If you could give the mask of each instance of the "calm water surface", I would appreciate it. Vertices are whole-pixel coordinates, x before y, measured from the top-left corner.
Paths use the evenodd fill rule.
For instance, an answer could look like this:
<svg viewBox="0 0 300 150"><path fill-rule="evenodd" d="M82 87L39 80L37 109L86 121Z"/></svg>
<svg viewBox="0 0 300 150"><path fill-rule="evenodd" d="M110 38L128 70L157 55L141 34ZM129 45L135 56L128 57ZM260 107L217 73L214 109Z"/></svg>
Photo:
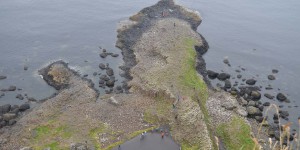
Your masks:
<svg viewBox="0 0 300 150"><path fill-rule="evenodd" d="M120 50L114 47L116 40L116 29L118 22L127 18L141 9L158 2L154 0L141 1L137 0L116 0L112 1L98 0L92 0L88 1L82 0L73 1L69 0L0 0L0 75L7 75L8 79L0 81L0 88L6 88L12 84L24 90L12 92L6 92L6 96L0 98L0 105L8 103L15 104L25 103L14 97L19 93L40 99L50 95L56 91L47 85L37 74L37 70L54 61L62 59L68 62L73 69L78 70L81 74L85 74L97 84L99 76L93 77L93 72L101 73L98 67L99 62L108 63L114 68L116 75L121 71L117 67L123 63L121 57L117 58L108 57L104 60L99 57L99 46L108 49L108 51L120 54ZM270 84L274 87L273 94L278 92L277 88L290 96L291 104L284 104L284 110L289 110L292 115L289 119L294 122L293 128L297 127L296 121L300 113L300 108L294 105L300 105L299 92L300 87L298 77L300 73L300 52L298 46L300 39L300 1L294 0L283 1L279 0L267 0L263 1L255 0L240 1L236 0L212 0L208 1L202 0L179 0L178 3L200 12L204 20L198 30L206 39L211 47L205 57L208 69L228 72L234 74L239 65L247 69L243 74L246 78L256 77L262 87ZM268 81L267 76L274 68L279 70L275 81ZM222 64L223 57L228 57L232 67ZM23 70L24 65L29 67L28 71ZM122 79L117 75L119 85ZM276 101L270 101L279 104Z"/></svg>

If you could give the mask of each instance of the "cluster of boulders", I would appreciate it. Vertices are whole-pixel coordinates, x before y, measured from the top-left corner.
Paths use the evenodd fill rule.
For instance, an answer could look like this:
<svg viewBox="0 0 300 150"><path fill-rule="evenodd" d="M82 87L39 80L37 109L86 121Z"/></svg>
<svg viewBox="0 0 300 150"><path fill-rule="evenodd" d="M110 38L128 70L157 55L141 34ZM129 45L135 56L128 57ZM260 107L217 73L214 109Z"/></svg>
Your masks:
<svg viewBox="0 0 300 150"><path fill-rule="evenodd" d="M269 133L270 137L275 137L276 140L279 136L279 120L280 118L288 120L289 112L281 109L281 105L280 107L279 114L275 113L273 119L273 123L268 123L268 117L263 115L264 108L269 106L272 104L267 101L263 103L260 101L263 96L268 99L271 100L277 99L278 101L283 102L290 103L290 101L284 93L278 92L276 96L266 92L263 94L261 93L263 86L256 86L257 82L254 78L248 79L242 79L241 80L242 76L240 73L244 68L240 70L238 68L235 72L239 74L233 77L229 74L223 72L219 73L211 70L207 70L207 75L210 80L218 79L220 82L217 83L217 87L232 94L232 95L236 96L237 100L241 106L245 107L248 114L247 117L252 118L261 123L262 123L270 128L270 132ZM274 80L277 78L273 75L269 75L266 77L270 80ZM230 79L236 79L241 79L240 84L237 80L232 85ZM267 90L273 90L270 84L264 89ZM273 68L272 73L274 74L278 73L278 70L274 69ZM228 60L223 62L230 66L229 62ZM289 137L290 141L293 137ZM288 139L286 136L286 140Z"/></svg>
<svg viewBox="0 0 300 150"><path fill-rule="evenodd" d="M101 58L105 58L110 55L110 56L114 57L118 57L119 55L120 54L116 54L107 52L107 50L105 49L103 49L101 54L99 54Z"/></svg>
<svg viewBox="0 0 300 150"><path fill-rule="evenodd" d="M16 105L10 106L12 105L8 104L0 106L0 128L4 127L5 126L10 126L15 124L16 123L16 119L21 111L22 113L28 109L30 109L30 105L27 103L24 104L20 105L21 106Z"/></svg>
<svg viewBox="0 0 300 150"><path fill-rule="evenodd" d="M99 81L98 83L100 88L104 88L102 89L109 88L105 90L105 93L108 94L113 93L113 92L117 94L122 93L125 91L126 91L127 87L126 83L124 82L122 86L116 86L116 82L118 81L115 76L114 70L110 67L108 63L104 64L105 63L101 63L100 62L99 67L101 71L105 71L105 74L95 72L94 71L93 76L95 76L99 75ZM118 54L111 53L106 51L108 50L100 48L101 49L102 49L102 52L100 55L101 58L105 58L110 55L110 56L114 57L118 57L120 55Z"/></svg>

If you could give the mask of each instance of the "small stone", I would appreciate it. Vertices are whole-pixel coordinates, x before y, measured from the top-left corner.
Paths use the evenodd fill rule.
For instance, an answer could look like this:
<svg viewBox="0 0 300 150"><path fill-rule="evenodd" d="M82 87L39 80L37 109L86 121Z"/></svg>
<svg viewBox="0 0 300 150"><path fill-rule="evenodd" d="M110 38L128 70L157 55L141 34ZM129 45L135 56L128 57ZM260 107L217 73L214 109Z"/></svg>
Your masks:
<svg viewBox="0 0 300 150"><path fill-rule="evenodd" d="M120 55L118 54L111 54L112 57L118 57Z"/></svg>
<svg viewBox="0 0 300 150"><path fill-rule="evenodd" d="M276 79L274 75L268 75L268 79L271 80L275 80Z"/></svg>
<svg viewBox="0 0 300 150"><path fill-rule="evenodd" d="M210 79L214 79L220 74L211 70L207 70L207 74Z"/></svg>
<svg viewBox="0 0 300 150"><path fill-rule="evenodd" d="M274 99L274 96L270 95L272 94L265 93L264 96L269 99Z"/></svg>
<svg viewBox="0 0 300 150"><path fill-rule="evenodd" d="M278 93L276 97L279 101L284 101L288 98L282 93Z"/></svg>
<svg viewBox="0 0 300 150"><path fill-rule="evenodd" d="M228 80L223 81L225 82L224 88L228 89L231 88L231 84L230 80L226 79Z"/></svg>
<svg viewBox="0 0 300 150"><path fill-rule="evenodd" d="M0 75L0 80L3 80L7 78L7 76Z"/></svg>
<svg viewBox="0 0 300 150"><path fill-rule="evenodd" d="M251 94L252 100L259 100L261 98L261 94L257 91L252 91Z"/></svg>
<svg viewBox="0 0 300 150"><path fill-rule="evenodd" d="M236 113L237 111L237 115L238 114L244 117L246 117L248 114L246 110L242 109L237 109Z"/></svg>
<svg viewBox="0 0 300 150"><path fill-rule="evenodd" d="M276 69L272 69L272 73L276 74L277 73L280 71Z"/></svg>
<svg viewBox="0 0 300 150"><path fill-rule="evenodd" d="M109 68L106 70L107 75L110 76L114 75L114 73L113 69Z"/></svg>
<svg viewBox="0 0 300 150"><path fill-rule="evenodd" d="M19 93L16 97L17 99L22 100L25 98L20 94Z"/></svg>
<svg viewBox="0 0 300 150"><path fill-rule="evenodd" d="M262 116L262 112L257 108L252 106L248 106L246 110L247 110L248 114L248 116L251 116L249 117L254 116Z"/></svg>
<svg viewBox="0 0 300 150"><path fill-rule="evenodd" d="M255 102L253 101L249 101L248 104L248 106L255 106Z"/></svg>
<svg viewBox="0 0 300 150"><path fill-rule="evenodd" d="M11 107L11 105L10 104L6 104L1 106L0 107L0 115L3 114L4 114L10 111Z"/></svg>
<svg viewBox="0 0 300 150"><path fill-rule="evenodd" d="M99 68L103 70L106 69L106 65L102 63L100 63L99 66Z"/></svg>
<svg viewBox="0 0 300 150"><path fill-rule="evenodd" d="M106 53L101 53L100 56L102 58L106 58L108 54Z"/></svg>
<svg viewBox="0 0 300 150"><path fill-rule="evenodd" d="M97 74L97 72L95 72L94 71L93 76L96 76Z"/></svg>
<svg viewBox="0 0 300 150"><path fill-rule="evenodd" d="M216 77L220 80L223 81L230 78L230 74L225 73L221 73Z"/></svg>
<svg viewBox="0 0 300 150"><path fill-rule="evenodd" d="M228 110L232 110L236 108L236 105L233 104L229 102L225 102L221 104L221 106Z"/></svg>
<svg viewBox="0 0 300 150"><path fill-rule="evenodd" d="M11 86L6 90L11 91L15 91L16 90L16 86Z"/></svg>
<svg viewBox="0 0 300 150"><path fill-rule="evenodd" d="M13 125L18 121L14 120L9 120L8 125L11 126Z"/></svg>
<svg viewBox="0 0 300 150"><path fill-rule="evenodd" d="M238 74L237 77L238 79L242 78L242 75Z"/></svg>
<svg viewBox="0 0 300 150"><path fill-rule="evenodd" d="M5 113L7 114L3 114L3 120L8 121L12 119L14 119L18 116L16 114L12 113Z"/></svg>
<svg viewBox="0 0 300 150"><path fill-rule="evenodd" d="M29 100L27 101L36 102L38 101L36 99L32 97L28 97L27 99Z"/></svg>
<svg viewBox="0 0 300 150"><path fill-rule="evenodd" d="M27 103L23 104L19 107L19 109L20 111L24 111L28 109L30 109L30 105Z"/></svg>
<svg viewBox="0 0 300 150"><path fill-rule="evenodd" d="M270 102L266 102L262 105L265 106L270 106Z"/></svg>
<svg viewBox="0 0 300 150"><path fill-rule="evenodd" d="M248 79L247 81L246 79L246 84L250 85L254 85L256 82L256 80L252 79Z"/></svg>
<svg viewBox="0 0 300 150"><path fill-rule="evenodd" d="M28 70L28 66L25 65L24 68L25 71Z"/></svg>

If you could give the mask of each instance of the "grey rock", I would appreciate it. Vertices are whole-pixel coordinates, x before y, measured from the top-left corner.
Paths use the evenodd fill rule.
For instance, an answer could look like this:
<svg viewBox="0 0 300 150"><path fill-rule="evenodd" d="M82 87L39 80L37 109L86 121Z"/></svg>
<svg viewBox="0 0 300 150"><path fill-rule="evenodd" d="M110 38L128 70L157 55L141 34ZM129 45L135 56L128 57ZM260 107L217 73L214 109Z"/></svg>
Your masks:
<svg viewBox="0 0 300 150"><path fill-rule="evenodd" d="M3 114L3 120L8 121L12 119L14 119L18 116L14 113L5 113L7 114Z"/></svg>
<svg viewBox="0 0 300 150"><path fill-rule="evenodd" d="M237 77L238 79L242 78L242 75L238 74Z"/></svg>
<svg viewBox="0 0 300 150"><path fill-rule="evenodd" d="M114 73L113 69L109 68L106 70L106 72L108 76L113 76L114 74Z"/></svg>
<svg viewBox="0 0 300 150"><path fill-rule="evenodd" d="M276 79L274 75L268 75L268 79L271 80L275 80Z"/></svg>
<svg viewBox="0 0 300 150"><path fill-rule="evenodd" d="M255 116L262 115L262 112L257 108L252 106L248 106L246 110L247 110L248 116Z"/></svg>
<svg viewBox="0 0 300 150"><path fill-rule="evenodd" d="M25 98L20 94L17 94L16 97L17 99L22 100Z"/></svg>
<svg viewBox="0 0 300 150"><path fill-rule="evenodd" d="M270 102L266 102L262 105L265 106L270 106Z"/></svg>
<svg viewBox="0 0 300 150"><path fill-rule="evenodd" d="M87 146L85 144L79 143L72 143L70 147L70 150L89 150Z"/></svg>
<svg viewBox="0 0 300 150"><path fill-rule="evenodd" d="M27 99L29 100L27 101L36 102L38 101L36 99L32 97L28 97Z"/></svg>
<svg viewBox="0 0 300 150"><path fill-rule="evenodd" d="M246 117L248 114L246 110L242 109L237 109L236 113L237 111L237 115L238 114L244 117Z"/></svg>
<svg viewBox="0 0 300 150"><path fill-rule="evenodd" d="M214 79L220 74L211 70L207 70L207 74L210 79Z"/></svg>
<svg viewBox="0 0 300 150"><path fill-rule="evenodd" d="M28 71L28 66L25 65L23 69L26 71L27 69Z"/></svg>
<svg viewBox="0 0 300 150"><path fill-rule="evenodd" d="M269 93L265 93L264 96L269 99L275 99L273 98L275 97L270 94Z"/></svg>
<svg viewBox="0 0 300 150"><path fill-rule="evenodd" d="M102 63L100 63L99 66L99 68L103 70L106 69L106 65Z"/></svg>
<svg viewBox="0 0 300 150"><path fill-rule="evenodd" d="M101 53L100 56L102 58L106 58L108 54L106 53Z"/></svg>
<svg viewBox="0 0 300 150"><path fill-rule="evenodd" d="M109 87L113 87L115 82L115 80L108 80L107 82L106 80L106 85Z"/></svg>
<svg viewBox="0 0 300 150"><path fill-rule="evenodd" d="M7 78L7 76L0 75L0 80L3 80Z"/></svg>
<svg viewBox="0 0 300 150"><path fill-rule="evenodd" d="M248 106L255 106L257 104L253 101L249 101L248 104Z"/></svg>
<svg viewBox="0 0 300 150"><path fill-rule="evenodd" d="M272 69L272 73L276 74L276 73L280 72L276 69Z"/></svg>
<svg viewBox="0 0 300 150"><path fill-rule="evenodd" d="M226 79L228 80L223 81L225 82L224 88L228 89L231 88L231 84L230 80Z"/></svg>
<svg viewBox="0 0 300 150"><path fill-rule="evenodd" d="M9 126L11 126L15 124L16 124L17 121L15 120L9 120L8 123Z"/></svg>
<svg viewBox="0 0 300 150"><path fill-rule="evenodd" d="M256 80L254 79L248 79L247 81L246 79L246 84L250 85L254 85L256 82Z"/></svg>
<svg viewBox="0 0 300 150"><path fill-rule="evenodd" d="M282 93L278 93L276 97L279 101L284 101L288 98Z"/></svg>
<svg viewBox="0 0 300 150"><path fill-rule="evenodd" d="M226 73L220 73L217 77L219 80L223 81L230 78L230 74Z"/></svg>
<svg viewBox="0 0 300 150"><path fill-rule="evenodd" d="M261 98L261 94L257 91L253 91L252 90L251 95L252 100L259 100Z"/></svg>
<svg viewBox="0 0 300 150"><path fill-rule="evenodd" d="M19 109L20 111L24 111L28 109L30 109L30 105L27 103L23 104L19 107Z"/></svg>
<svg viewBox="0 0 300 150"><path fill-rule="evenodd" d="M11 91L15 91L16 90L16 86L11 86L6 90Z"/></svg>
<svg viewBox="0 0 300 150"><path fill-rule="evenodd" d="M0 115L3 114L4 114L10 111L11 107L11 105L10 104L6 104L1 106L0 107Z"/></svg>
<svg viewBox="0 0 300 150"><path fill-rule="evenodd" d="M119 103L114 97L110 97L109 102L111 104L115 106L118 106L119 104Z"/></svg>
<svg viewBox="0 0 300 150"><path fill-rule="evenodd" d="M111 54L112 57L118 57L120 55L118 54Z"/></svg>
<svg viewBox="0 0 300 150"><path fill-rule="evenodd" d="M221 104L221 106L228 110L232 110L236 108L237 106L234 104L229 102L225 102Z"/></svg>

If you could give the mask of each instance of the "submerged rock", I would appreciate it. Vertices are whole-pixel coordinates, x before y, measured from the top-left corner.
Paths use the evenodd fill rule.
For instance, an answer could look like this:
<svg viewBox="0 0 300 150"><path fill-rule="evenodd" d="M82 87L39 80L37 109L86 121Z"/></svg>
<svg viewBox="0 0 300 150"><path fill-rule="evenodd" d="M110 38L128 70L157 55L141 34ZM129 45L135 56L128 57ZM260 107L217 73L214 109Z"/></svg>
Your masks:
<svg viewBox="0 0 300 150"><path fill-rule="evenodd" d="M0 75L0 80L6 79L8 77L6 76Z"/></svg>
<svg viewBox="0 0 300 150"><path fill-rule="evenodd" d="M207 74L210 79L214 79L220 74L211 70L207 70Z"/></svg>
<svg viewBox="0 0 300 150"><path fill-rule="evenodd" d="M254 79L248 79L247 81L246 79L246 84L250 85L254 85L256 82L256 80Z"/></svg>
<svg viewBox="0 0 300 150"><path fill-rule="evenodd" d="M276 74L276 73L280 72L276 69L272 69L272 73Z"/></svg>
<svg viewBox="0 0 300 150"><path fill-rule="evenodd" d="M223 81L230 78L230 74L226 73L220 73L217 77L219 80Z"/></svg>
<svg viewBox="0 0 300 150"><path fill-rule="evenodd" d="M19 107L19 109L20 111L24 111L28 109L30 109L30 105L27 103L23 104Z"/></svg>
<svg viewBox="0 0 300 150"><path fill-rule="evenodd" d="M11 105L10 104L6 104L1 106L0 107L0 115L3 114L8 113L10 111L11 107Z"/></svg>
<svg viewBox="0 0 300 150"><path fill-rule="evenodd" d="M264 96L269 99L275 99L273 98L275 97L270 94L269 93L265 93Z"/></svg>
<svg viewBox="0 0 300 150"><path fill-rule="evenodd" d="M287 97L282 93L278 93L276 97L279 101L286 101L287 99Z"/></svg>
<svg viewBox="0 0 300 150"><path fill-rule="evenodd" d="M268 79L271 80L275 80L276 79L274 75L268 75Z"/></svg>
<svg viewBox="0 0 300 150"><path fill-rule="evenodd" d="M106 69L106 65L102 63L100 63L99 66L99 68L103 70Z"/></svg>
<svg viewBox="0 0 300 150"><path fill-rule="evenodd" d="M17 94L19 95L16 95L16 98L20 100L23 100L24 98L21 94Z"/></svg>

